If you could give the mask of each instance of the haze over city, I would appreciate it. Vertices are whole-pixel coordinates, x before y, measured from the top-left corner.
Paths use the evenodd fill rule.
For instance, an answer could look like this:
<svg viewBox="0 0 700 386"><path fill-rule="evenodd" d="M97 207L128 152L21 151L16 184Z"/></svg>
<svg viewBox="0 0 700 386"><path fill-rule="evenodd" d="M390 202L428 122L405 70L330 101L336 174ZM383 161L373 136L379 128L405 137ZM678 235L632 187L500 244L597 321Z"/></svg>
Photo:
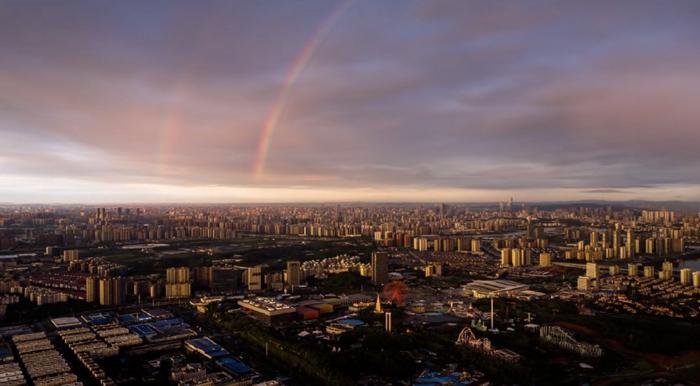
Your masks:
<svg viewBox="0 0 700 386"><path fill-rule="evenodd" d="M513 196L522 201L588 200L696 200L700 197L699 130L700 69L700 5L697 1L474 2L444 1L253 1L249 2L133 1L5 1L0 2L0 141L0 202L19 203L181 202L504 201Z"/></svg>

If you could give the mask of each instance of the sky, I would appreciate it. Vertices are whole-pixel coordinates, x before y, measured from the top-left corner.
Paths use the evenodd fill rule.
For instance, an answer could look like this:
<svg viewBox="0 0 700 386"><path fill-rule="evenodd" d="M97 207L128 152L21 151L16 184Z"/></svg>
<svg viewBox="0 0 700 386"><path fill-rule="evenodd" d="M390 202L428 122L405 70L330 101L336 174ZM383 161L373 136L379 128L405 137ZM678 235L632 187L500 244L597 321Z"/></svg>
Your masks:
<svg viewBox="0 0 700 386"><path fill-rule="evenodd" d="M700 1L463 1L457 0L251 1L60 1L2 0L0 10L0 202L24 203L181 202L479 201L622 200L700 200Z"/></svg>

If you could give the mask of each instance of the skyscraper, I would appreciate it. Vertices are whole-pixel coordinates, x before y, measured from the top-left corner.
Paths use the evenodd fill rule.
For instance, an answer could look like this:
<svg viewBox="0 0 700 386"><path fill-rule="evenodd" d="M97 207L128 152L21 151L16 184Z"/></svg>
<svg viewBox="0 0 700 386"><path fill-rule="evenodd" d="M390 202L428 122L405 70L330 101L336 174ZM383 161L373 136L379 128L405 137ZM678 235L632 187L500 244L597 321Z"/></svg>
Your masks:
<svg viewBox="0 0 700 386"><path fill-rule="evenodd" d="M523 265L524 261L523 256L523 251L519 248L513 248L511 251L511 258L512 264L514 267L518 267Z"/></svg>
<svg viewBox="0 0 700 386"><path fill-rule="evenodd" d="M293 288L299 286L301 282L300 265L301 265L299 261L287 261L287 284Z"/></svg>
<svg viewBox="0 0 700 386"><path fill-rule="evenodd" d="M376 285L380 285L385 284L388 280L388 256L386 252L373 252L372 257L371 263L372 267L372 283Z"/></svg>
<svg viewBox="0 0 700 386"><path fill-rule="evenodd" d="M108 278L101 278L99 281L99 301L100 305L113 305L113 293L111 285L111 280Z"/></svg>
<svg viewBox="0 0 700 386"><path fill-rule="evenodd" d="M504 248L500 250L501 254L501 265L502 267L506 267L510 265L511 255L511 249L509 248Z"/></svg>
<svg viewBox="0 0 700 386"><path fill-rule="evenodd" d="M113 297L112 302L113 305L120 305L125 304L126 300L126 284L124 278L120 277L112 278L111 277L110 281L112 296Z"/></svg>
<svg viewBox="0 0 700 386"><path fill-rule="evenodd" d="M93 276L87 276L86 279L86 287L85 302L94 302L98 301L100 297L100 293L99 280Z"/></svg>
<svg viewBox="0 0 700 386"><path fill-rule="evenodd" d="M193 275L194 283L196 287L201 289L203 288L207 289L211 289L213 278L213 268L210 266L200 266L202 267L197 267L193 269Z"/></svg>
<svg viewBox="0 0 700 386"><path fill-rule="evenodd" d="M627 231L626 250L627 258L634 258L635 256L634 232L633 231L630 227Z"/></svg>
<svg viewBox="0 0 700 386"><path fill-rule="evenodd" d="M471 250L473 253L477 253L481 251L481 240L479 239L472 239L471 242Z"/></svg>

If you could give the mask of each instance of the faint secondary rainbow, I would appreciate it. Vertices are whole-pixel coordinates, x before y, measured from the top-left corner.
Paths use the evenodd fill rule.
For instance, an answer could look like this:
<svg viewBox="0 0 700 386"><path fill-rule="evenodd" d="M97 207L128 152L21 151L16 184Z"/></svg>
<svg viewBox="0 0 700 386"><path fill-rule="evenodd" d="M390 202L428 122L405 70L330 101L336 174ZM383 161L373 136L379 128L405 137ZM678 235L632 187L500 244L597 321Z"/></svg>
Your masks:
<svg viewBox="0 0 700 386"><path fill-rule="evenodd" d="M172 172L173 165L177 165L175 152L178 145L182 144L182 135L185 131L187 115L186 106L193 97L191 90L192 73L201 59L201 55L190 55L188 61L182 63L171 86L168 96L166 109L156 133L155 164L155 169L158 175L166 175ZM221 27L228 24L227 13L212 8L204 15L199 24L200 28L193 35L195 52L205 52L216 49L215 40L207 38L216 32Z"/></svg>
<svg viewBox="0 0 700 386"><path fill-rule="evenodd" d="M348 0L341 3L339 7L332 12L323 22L295 58L287 74L273 105L268 114L265 120L257 147L255 161L253 167L253 174L257 177L261 176L264 170L265 164L268 154L272 136L286 107L290 91L313 56L318 47L339 17L343 14L350 5L353 0Z"/></svg>

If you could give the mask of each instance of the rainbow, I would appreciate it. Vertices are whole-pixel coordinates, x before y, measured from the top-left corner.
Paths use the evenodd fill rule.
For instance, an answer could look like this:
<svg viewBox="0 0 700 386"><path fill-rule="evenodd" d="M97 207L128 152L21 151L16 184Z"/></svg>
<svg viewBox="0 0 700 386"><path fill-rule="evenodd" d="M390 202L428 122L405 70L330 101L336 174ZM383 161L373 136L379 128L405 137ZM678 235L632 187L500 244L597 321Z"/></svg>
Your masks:
<svg viewBox="0 0 700 386"><path fill-rule="evenodd" d="M184 102L190 98L184 84L180 83L175 85L172 97L171 106L164 116L157 134L157 144L155 164L157 169L156 170L158 175L163 175L167 174L169 170L168 165L173 162L171 158L177 138L177 133L182 124L183 116L183 111L182 106Z"/></svg>
<svg viewBox="0 0 700 386"><path fill-rule="evenodd" d="M352 0L348 0L341 3L339 7L332 12L324 21L296 57L289 69L281 88L264 122L257 147L255 161L253 167L253 172L254 176L259 177L262 175L268 154L272 136L285 109L289 96L291 90L317 49L340 16L344 13L351 4Z"/></svg>
<svg viewBox="0 0 700 386"><path fill-rule="evenodd" d="M184 107L193 97L190 91L190 86L192 72L200 59L198 55L190 55L189 61L183 62L171 86L167 101L167 108L163 116L156 134L156 145L154 163L158 175L165 175L171 172L170 165L174 163L174 154L182 133L186 131L184 125L186 117L186 111ZM230 22L226 19L226 12L219 12L212 8L201 21L199 30L194 34L196 47L199 51L204 52L208 49L215 49L215 40L205 38L216 32L217 28Z"/></svg>

